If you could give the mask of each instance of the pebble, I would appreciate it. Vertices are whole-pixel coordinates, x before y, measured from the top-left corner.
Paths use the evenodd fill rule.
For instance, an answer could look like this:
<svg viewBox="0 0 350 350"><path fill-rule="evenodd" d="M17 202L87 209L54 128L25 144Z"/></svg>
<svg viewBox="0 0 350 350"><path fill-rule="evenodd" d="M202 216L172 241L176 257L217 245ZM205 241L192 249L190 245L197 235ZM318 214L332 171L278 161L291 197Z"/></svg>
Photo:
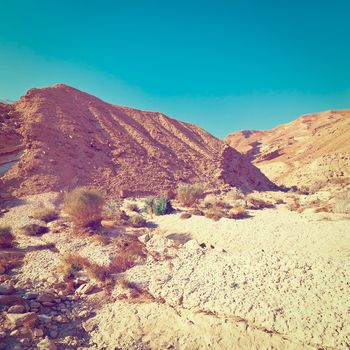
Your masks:
<svg viewBox="0 0 350 350"><path fill-rule="evenodd" d="M20 313L24 313L26 310L25 306L21 305L14 305L10 307L9 306L8 313L15 313L13 314Z"/></svg>

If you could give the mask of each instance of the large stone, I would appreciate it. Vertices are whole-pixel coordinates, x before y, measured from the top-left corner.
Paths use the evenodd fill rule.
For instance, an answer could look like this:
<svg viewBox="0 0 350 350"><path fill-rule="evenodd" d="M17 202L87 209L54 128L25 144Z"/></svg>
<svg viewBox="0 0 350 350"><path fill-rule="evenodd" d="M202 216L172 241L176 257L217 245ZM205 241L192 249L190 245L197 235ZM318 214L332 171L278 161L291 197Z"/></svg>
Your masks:
<svg viewBox="0 0 350 350"><path fill-rule="evenodd" d="M47 337L43 339L37 344L38 349L41 350L57 350L57 348L54 341Z"/></svg>
<svg viewBox="0 0 350 350"><path fill-rule="evenodd" d="M9 321L9 325L12 329L20 327L24 325L31 327L32 326L37 322L38 318L37 314L33 312L28 312L26 313L10 314L6 314L7 320Z"/></svg>
<svg viewBox="0 0 350 350"><path fill-rule="evenodd" d="M15 292L15 288L12 286L8 286L4 284L1 284L0 287L0 295L9 295L14 293Z"/></svg>
<svg viewBox="0 0 350 350"><path fill-rule="evenodd" d="M15 305L11 306L8 310L8 313L13 313L15 314L19 313L23 313L27 310L26 309L24 305Z"/></svg>
<svg viewBox="0 0 350 350"><path fill-rule="evenodd" d="M91 293L95 290L96 286L93 284L82 284L76 291L77 294L87 294Z"/></svg>

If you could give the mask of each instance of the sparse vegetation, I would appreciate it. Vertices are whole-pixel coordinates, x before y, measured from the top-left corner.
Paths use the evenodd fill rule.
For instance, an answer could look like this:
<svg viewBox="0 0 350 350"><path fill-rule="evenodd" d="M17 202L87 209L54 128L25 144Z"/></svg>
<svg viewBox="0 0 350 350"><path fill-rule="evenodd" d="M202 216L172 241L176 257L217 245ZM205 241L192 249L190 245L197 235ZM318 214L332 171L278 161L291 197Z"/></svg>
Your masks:
<svg viewBox="0 0 350 350"><path fill-rule="evenodd" d="M205 217L206 217L215 221L219 221L221 218L225 217L225 213L222 208L215 206L214 206L210 208L205 212Z"/></svg>
<svg viewBox="0 0 350 350"><path fill-rule="evenodd" d="M72 220L75 225L79 227L83 227L96 226L100 225L102 216L102 211L104 203L104 199L102 195L98 192L94 190L90 190L83 188L78 188L66 194L63 206L63 210Z"/></svg>
<svg viewBox="0 0 350 350"><path fill-rule="evenodd" d="M270 208L274 208L274 204L270 201L259 197L254 194L249 194L247 197L247 207L250 209L255 209L255 210L259 209Z"/></svg>
<svg viewBox="0 0 350 350"><path fill-rule="evenodd" d="M15 238L12 232L11 227L5 226L7 227L0 227L0 248L12 248L16 246Z"/></svg>
<svg viewBox="0 0 350 350"><path fill-rule="evenodd" d="M182 214L181 212L180 219L187 219L191 217L192 215L188 212L183 212Z"/></svg>
<svg viewBox="0 0 350 350"><path fill-rule="evenodd" d="M197 203L198 203L199 199L201 199L203 195L203 189L201 185L199 184L181 184L177 187L176 192L176 198L180 203L181 205L186 207L190 207Z"/></svg>
<svg viewBox="0 0 350 350"><path fill-rule="evenodd" d="M41 208L39 208L33 213L32 217L39 220L43 221L47 223L55 220L58 218L58 214L57 211L51 208L45 207Z"/></svg>
<svg viewBox="0 0 350 350"><path fill-rule="evenodd" d="M195 208L188 211L188 213L190 213L192 215L200 216L204 216L204 212L198 208Z"/></svg>
<svg viewBox="0 0 350 350"><path fill-rule="evenodd" d="M227 214L227 218L234 219L242 219L247 217L248 215L246 208L243 206L235 206L229 210Z"/></svg>
<svg viewBox="0 0 350 350"><path fill-rule="evenodd" d="M241 189L235 187L230 190L230 191L226 193L226 196L227 200L231 201L235 201L244 199L245 195Z"/></svg>
<svg viewBox="0 0 350 350"><path fill-rule="evenodd" d="M147 197L145 201L144 211L149 214L152 215L157 215L157 216L171 213L173 210L170 200L166 197Z"/></svg>
<svg viewBox="0 0 350 350"><path fill-rule="evenodd" d="M140 210L137 204L135 203L129 203L126 205L126 209L133 212L139 213L140 211Z"/></svg>
<svg viewBox="0 0 350 350"><path fill-rule="evenodd" d="M135 214L131 216L130 215L128 222L132 227L139 228L147 226L147 222L145 218L141 215L139 214Z"/></svg>
<svg viewBox="0 0 350 350"><path fill-rule="evenodd" d="M28 224L20 228L20 232L25 235L30 236L36 236L41 235L48 232L48 228L45 226L40 225L36 224Z"/></svg>
<svg viewBox="0 0 350 350"><path fill-rule="evenodd" d="M128 216L124 210L120 210L114 213L113 220L115 224L122 226L127 225L130 217Z"/></svg>
<svg viewBox="0 0 350 350"><path fill-rule="evenodd" d="M304 209L301 205L300 200L298 197L293 197L289 203L287 204L287 208L291 211L295 211L299 213L301 213L305 210Z"/></svg>

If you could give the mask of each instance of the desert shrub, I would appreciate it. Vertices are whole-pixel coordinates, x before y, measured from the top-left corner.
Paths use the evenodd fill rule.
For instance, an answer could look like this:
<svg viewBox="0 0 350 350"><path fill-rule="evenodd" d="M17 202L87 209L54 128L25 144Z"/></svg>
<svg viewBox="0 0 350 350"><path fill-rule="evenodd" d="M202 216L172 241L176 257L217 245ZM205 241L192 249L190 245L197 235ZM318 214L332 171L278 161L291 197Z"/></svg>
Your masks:
<svg viewBox="0 0 350 350"><path fill-rule="evenodd" d="M58 218L58 214L57 211L51 208L43 207L45 208L39 208L33 213L32 217L39 220L43 221L47 223L55 220Z"/></svg>
<svg viewBox="0 0 350 350"><path fill-rule="evenodd" d="M225 213L222 208L214 206L214 207L209 208L205 213L205 217L206 217L215 221L219 221L221 218L225 217Z"/></svg>
<svg viewBox="0 0 350 350"><path fill-rule="evenodd" d="M128 223L133 227L138 228L145 227L147 225L147 221L146 220L143 216L138 214L135 214L129 217Z"/></svg>
<svg viewBox="0 0 350 350"><path fill-rule="evenodd" d="M268 200L262 198L256 197L256 196L252 194L253 195L248 195L247 200L247 207L250 209L259 209L270 208L274 208L274 204Z"/></svg>
<svg viewBox="0 0 350 350"><path fill-rule="evenodd" d="M140 210L137 204L135 203L129 203L126 205L126 209L133 212L138 212L136 213L140 212Z"/></svg>
<svg viewBox="0 0 350 350"><path fill-rule="evenodd" d="M171 213L173 210L170 200L166 197L149 197L145 199L144 211L151 215L163 215Z"/></svg>
<svg viewBox="0 0 350 350"><path fill-rule="evenodd" d="M190 215L203 216L204 214L204 212L198 208L195 208L188 211L188 213L192 214Z"/></svg>
<svg viewBox="0 0 350 350"><path fill-rule="evenodd" d="M15 238L12 232L11 227L5 226L1 226L0 229L0 248L12 248L16 245L15 240Z"/></svg>
<svg viewBox="0 0 350 350"><path fill-rule="evenodd" d="M244 199L245 195L243 191L238 188L235 187L226 193L226 198L231 201L241 200Z"/></svg>
<svg viewBox="0 0 350 350"><path fill-rule="evenodd" d="M35 236L43 234L48 232L48 228L45 226L40 225L36 224L28 224L20 228L20 233L21 233L28 236Z"/></svg>
<svg viewBox="0 0 350 350"><path fill-rule="evenodd" d="M205 208L211 208L215 207L224 209L228 209L232 207L230 204L214 195L215 194L210 194L206 196L204 200L204 204Z"/></svg>
<svg viewBox="0 0 350 350"><path fill-rule="evenodd" d="M341 191L339 192L334 195L334 210L336 213L345 214L350 214L350 188L348 188Z"/></svg>
<svg viewBox="0 0 350 350"><path fill-rule="evenodd" d="M191 217L192 215L188 212L183 212L182 214L181 212L180 219L187 219Z"/></svg>
<svg viewBox="0 0 350 350"><path fill-rule="evenodd" d="M243 206L236 206L229 210L226 216L227 216L227 218L235 219L239 219L246 218L248 215L246 208Z"/></svg>
<svg viewBox="0 0 350 350"><path fill-rule="evenodd" d="M102 216L102 211L104 203L104 199L102 195L98 192L94 190L90 190L82 188L78 188L66 194L63 206L63 211L71 218L73 222L76 226L85 227L91 226L100 225Z"/></svg>
<svg viewBox="0 0 350 350"><path fill-rule="evenodd" d="M203 195L203 189L201 185L199 184L179 184L176 190L176 198L180 203L182 205L186 207L190 207L197 203L199 199L201 199Z"/></svg>
<svg viewBox="0 0 350 350"><path fill-rule="evenodd" d="M113 220L115 224L123 226L123 225L127 225L130 217L126 213L125 211L121 210L120 210L114 213Z"/></svg>
<svg viewBox="0 0 350 350"><path fill-rule="evenodd" d="M300 200L298 197L293 197L289 203L287 205L287 209L291 211L295 211L299 213L301 213L305 210L304 209L301 205Z"/></svg>

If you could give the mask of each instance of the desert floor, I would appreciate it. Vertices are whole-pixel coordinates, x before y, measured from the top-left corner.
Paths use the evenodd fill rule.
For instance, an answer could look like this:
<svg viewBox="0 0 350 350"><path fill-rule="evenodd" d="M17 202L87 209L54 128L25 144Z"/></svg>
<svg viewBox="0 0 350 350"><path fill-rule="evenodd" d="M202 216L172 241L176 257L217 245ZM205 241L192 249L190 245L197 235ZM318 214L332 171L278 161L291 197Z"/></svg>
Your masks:
<svg viewBox="0 0 350 350"><path fill-rule="evenodd" d="M49 232L37 237L29 237L18 234L17 229L34 220L28 217L38 205L51 205L55 193L27 197L0 217L0 225L11 225L20 245L14 251L22 256L22 265L2 275L0 293L9 294L27 301L26 314L33 313L36 318L33 342L21 340L19 327L13 325L0 332L3 349L20 348L36 349L55 348L54 342L59 349L319 349L348 349L350 345L350 220L338 215L315 213L310 209L302 213L291 212L282 204L273 209L251 210L248 218L237 220L223 218L216 222L201 216L193 216L188 219L180 219L180 212L163 216L148 217L151 228L134 229L121 227L110 229L110 243L102 244L88 237L76 237L65 218L48 224ZM62 257L67 252L80 254L101 265L108 265L115 251L114 240L121 235L134 235L145 244L148 256L146 260L117 276L115 285L105 287L87 276L81 275L74 280L76 288L71 287L56 271ZM0 295L1 324L21 317L19 313L10 313L4 295ZM6 292L12 286L16 289Z"/></svg>

